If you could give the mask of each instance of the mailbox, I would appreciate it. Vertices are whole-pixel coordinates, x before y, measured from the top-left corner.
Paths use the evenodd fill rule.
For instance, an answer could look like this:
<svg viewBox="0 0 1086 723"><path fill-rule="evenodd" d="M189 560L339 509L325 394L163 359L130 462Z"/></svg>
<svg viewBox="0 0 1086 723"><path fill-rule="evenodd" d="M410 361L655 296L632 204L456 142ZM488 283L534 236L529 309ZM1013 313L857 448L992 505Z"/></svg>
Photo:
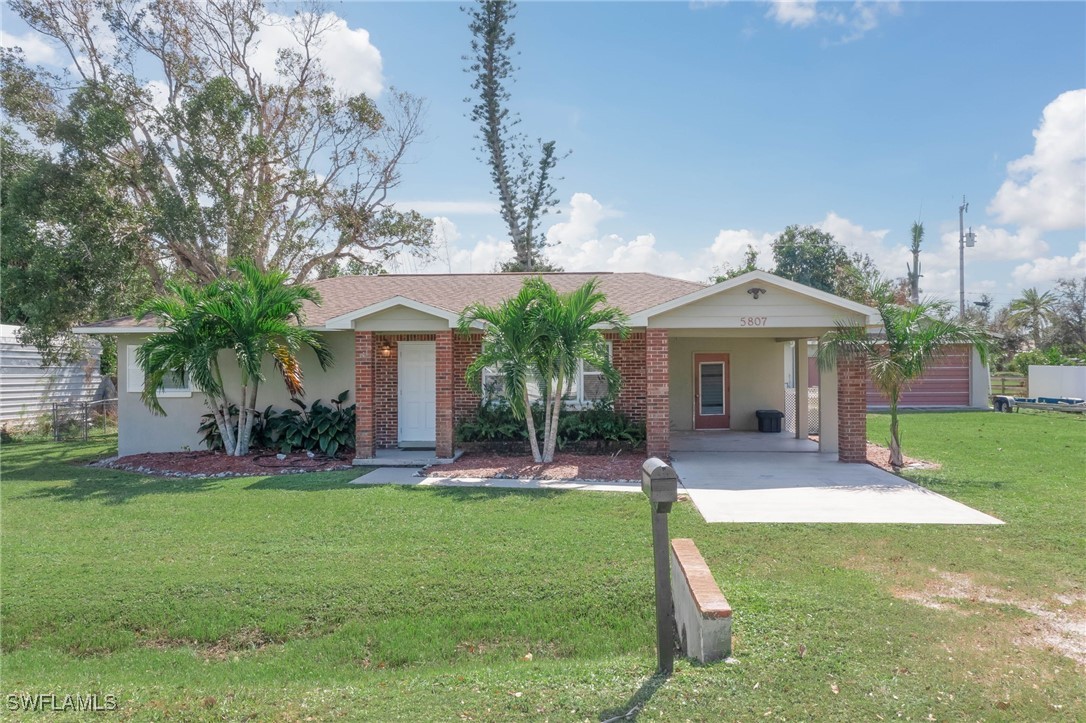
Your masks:
<svg viewBox="0 0 1086 723"><path fill-rule="evenodd" d="M677 500L678 478L674 470L668 465L658 458L650 458L643 464L642 475L642 490L652 503L654 511L662 513L670 513L671 505Z"/></svg>
<svg viewBox="0 0 1086 723"><path fill-rule="evenodd" d="M656 610L658 660L658 673L670 675L673 670L675 628L670 569L670 547L668 527L668 515L673 503L677 501L678 478L675 470L658 458L650 458L644 462L642 469L642 489L651 504Z"/></svg>

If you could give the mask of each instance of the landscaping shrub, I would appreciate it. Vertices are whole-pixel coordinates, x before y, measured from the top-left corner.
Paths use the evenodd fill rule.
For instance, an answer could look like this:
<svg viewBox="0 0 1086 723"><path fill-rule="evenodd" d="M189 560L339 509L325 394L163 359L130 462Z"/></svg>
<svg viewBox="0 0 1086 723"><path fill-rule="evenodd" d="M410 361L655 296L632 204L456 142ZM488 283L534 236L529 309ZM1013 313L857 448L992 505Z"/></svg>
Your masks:
<svg viewBox="0 0 1086 723"><path fill-rule="evenodd" d="M557 446L562 450L572 445L580 448L617 446L640 447L645 442L645 425L615 411L610 401L600 401L585 409L568 412L560 418L557 436ZM473 417L460 423L456 430L457 442L476 443L481 447L502 451L520 450L519 443L527 440L526 428L522 420L518 420L505 400L497 399L480 406ZM542 419L543 409L542 403L535 403L532 410L538 419Z"/></svg>
<svg viewBox="0 0 1086 723"><path fill-rule="evenodd" d="M333 458L341 449L353 447L355 435L355 405L343 406L349 394L347 390L331 400L332 406L326 405L319 398L307 407L306 403L296 398L290 401L299 409L276 410L270 405L263 413L257 412L253 428L251 447L259 449L276 449L284 453L301 450L319 452ZM222 450L224 445L217 425L211 414L204 414L199 429L207 449ZM230 405L231 421L236 421L237 405Z"/></svg>
<svg viewBox="0 0 1086 723"><path fill-rule="evenodd" d="M343 406L349 394L346 390L331 401L332 406L324 405L319 398L307 410L305 403L297 399L290 400L300 409L289 409L278 412L266 413L263 433L270 446L277 446L283 453L295 450L319 451L332 458L343 448L353 447L355 436L355 405Z"/></svg>

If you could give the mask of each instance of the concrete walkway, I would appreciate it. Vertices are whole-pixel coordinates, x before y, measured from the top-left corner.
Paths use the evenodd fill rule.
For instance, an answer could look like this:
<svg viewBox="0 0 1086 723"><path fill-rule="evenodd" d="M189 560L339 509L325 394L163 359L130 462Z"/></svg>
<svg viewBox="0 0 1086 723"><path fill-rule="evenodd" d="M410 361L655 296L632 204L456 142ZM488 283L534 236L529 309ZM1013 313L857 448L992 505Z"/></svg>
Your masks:
<svg viewBox="0 0 1086 723"><path fill-rule="evenodd" d="M802 452L707 451L690 448L686 451L672 451L672 462L683 487L707 522L781 523L892 523L949 524L1004 524L997 519L868 464L844 464L837 461L837 455Z"/></svg>
<svg viewBox="0 0 1086 723"><path fill-rule="evenodd" d="M415 477L418 468L394 467L380 467L348 484L367 485L385 485L389 484L430 487L471 487L528 490L538 489L549 490L641 493L641 484L612 482L593 482L580 480L505 479L440 476Z"/></svg>

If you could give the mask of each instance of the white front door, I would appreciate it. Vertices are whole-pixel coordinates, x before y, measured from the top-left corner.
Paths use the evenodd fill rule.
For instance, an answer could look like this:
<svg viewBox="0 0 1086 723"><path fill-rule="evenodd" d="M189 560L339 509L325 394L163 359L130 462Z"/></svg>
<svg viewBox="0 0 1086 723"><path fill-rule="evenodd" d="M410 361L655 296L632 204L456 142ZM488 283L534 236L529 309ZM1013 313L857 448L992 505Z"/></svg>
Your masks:
<svg viewBox="0 0 1086 723"><path fill-rule="evenodd" d="M435 343L431 341L398 343L398 415L399 425L398 438L401 446L418 447L433 447L436 439L436 384Z"/></svg>

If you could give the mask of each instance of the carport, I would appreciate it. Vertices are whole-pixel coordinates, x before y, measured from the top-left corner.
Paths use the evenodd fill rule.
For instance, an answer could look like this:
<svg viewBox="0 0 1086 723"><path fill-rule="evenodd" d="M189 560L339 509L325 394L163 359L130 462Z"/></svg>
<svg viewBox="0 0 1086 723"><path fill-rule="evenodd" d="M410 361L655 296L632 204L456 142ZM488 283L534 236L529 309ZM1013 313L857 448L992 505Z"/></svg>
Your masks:
<svg viewBox="0 0 1086 723"><path fill-rule="evenodd" d="M673 436L672 464L684 489L707 522L760 523L900 523L923 524L1004 524L999 520L869 464L840 464L837 453L818 453L816 443L787 435L734 432L689 432Z"/></svg>

